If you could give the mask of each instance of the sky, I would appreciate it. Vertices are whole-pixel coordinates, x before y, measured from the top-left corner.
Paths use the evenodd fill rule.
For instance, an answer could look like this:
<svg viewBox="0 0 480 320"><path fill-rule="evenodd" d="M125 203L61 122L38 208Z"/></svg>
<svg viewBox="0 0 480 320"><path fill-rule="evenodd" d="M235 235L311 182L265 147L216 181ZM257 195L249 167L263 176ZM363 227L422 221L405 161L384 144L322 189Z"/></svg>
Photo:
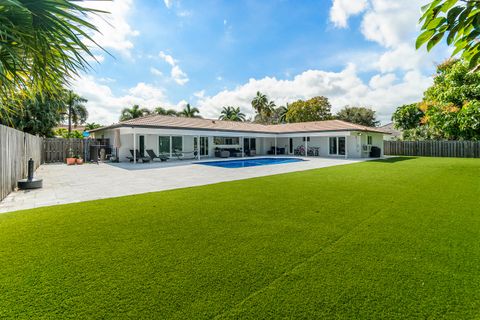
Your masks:
<svg viewBox="0 0 480 320"><path fill-rule="evenodd" d="M91 69L77 77L71 82L71 88L88 100L89 121L106 125L117 122L122 109L137 104L145 108L163 107L181 110L187 102L199 108L201 115L206 118L217 118L223 106L239 106L248 117L254 115L250 102L258 90L264 93L279 106L289 102L321 95L328 97L334 113L345 106L367 106L375 110L381 123L388 123L395 108L403 104L417 102L422 98L424 90L432 84L435 66L450 55L449 49L443 44L428 52L423 48L415 50L414 43L419 30L420 7L428 1L421 0L229 0L115 0L111 1L86 1L84 5L104 10L111 13L89 17L100 30L93 39L106 50L94 50L96 60L91 60Z"/></svg>

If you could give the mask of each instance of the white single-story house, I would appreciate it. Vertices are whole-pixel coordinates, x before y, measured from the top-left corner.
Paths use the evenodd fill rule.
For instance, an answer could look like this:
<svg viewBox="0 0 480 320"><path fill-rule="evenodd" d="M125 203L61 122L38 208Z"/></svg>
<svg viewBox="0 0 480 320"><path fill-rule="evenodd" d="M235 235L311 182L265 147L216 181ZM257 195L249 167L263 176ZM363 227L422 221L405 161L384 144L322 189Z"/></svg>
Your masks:
<svg viewBox="0 0 480 320"><path fill-rule="evenodd" d="M197 118L176 117L156 115L151 115L122 122L90 131L95 138L109 139L113 149L120 161L137 161L136 157L132 158L132 150L139 150L139 154L147 156L145 150L153 150L157 155L161 154L172 158L179 157L202 159L218 156L225 157L232 156L236 157L266 155L296 155L345 158L361 158L370 157L372 148L376 150L376 156L383 156L383 136L387 133L377 128L368 127L338 120L333 120L310 122L267 125L248 122L239 122Z"/></svg>

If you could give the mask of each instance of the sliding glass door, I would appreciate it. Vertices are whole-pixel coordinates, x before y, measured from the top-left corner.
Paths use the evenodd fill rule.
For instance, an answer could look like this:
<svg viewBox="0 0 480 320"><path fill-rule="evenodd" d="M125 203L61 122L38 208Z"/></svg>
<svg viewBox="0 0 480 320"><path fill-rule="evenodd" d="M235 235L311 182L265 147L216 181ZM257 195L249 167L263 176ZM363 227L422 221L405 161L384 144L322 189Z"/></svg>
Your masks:
<svg viewBox="0 0 480 320"><path fill-rule="evenodd" d="M170 155L170 136L159 136L159 153L162 154L166 154Z"/></svg>
<svg viewBox="0 0 480 320"><path fill-rule="evenodd" d="M200 156L208 156L209 154L209 144L208 137L202 137L204 136L200 137ZM197 137L194 137L194 150L198 151L198 144Z"/></svg>
<svg viewBox="0 0 480 320"><path fill-rule="evenodd" d="M345 137L330 137L329 140L329 154L332 155L345 155L346 153L346 141Z"/></svg>

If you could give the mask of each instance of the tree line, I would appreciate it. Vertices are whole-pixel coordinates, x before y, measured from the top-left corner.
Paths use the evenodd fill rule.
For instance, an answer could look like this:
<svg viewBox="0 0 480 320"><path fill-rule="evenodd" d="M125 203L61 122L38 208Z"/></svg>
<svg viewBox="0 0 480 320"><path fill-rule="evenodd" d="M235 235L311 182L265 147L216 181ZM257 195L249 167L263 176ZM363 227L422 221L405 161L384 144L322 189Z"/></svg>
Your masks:
<svg viewBox="0 0 480 320"><path fill-rule="evenodd" d="M269 100L267 96L261 92L257 92L251 103L255 115L253 119L248 119L245 113L241 111L240 107L230 106L223 107L218 118L219 120L234 121L245 121L263 124L276 124L315 121L332 120L336 119L372 127L376 126L380 123L376 118L375 111L367 107L362 107L346 106L334 115L331 111L331 106L327 97L319 96L306 100L298 100L284 106L277 107L274 101ZM120 122L153 114L160 115L201 118L199 109L187 104L185 108L179 112L173 109L158 107L152 110L135 105L130 108L124 108L121 113Z"/></svg>
<svg viewBox="0 0 480 320"><path fill-rule="evenodd" d="M396 128L402 130L404 140L480 140L480 73L471 71L469 67L470 63L464 60L450 59L437 66L433 85L425 91L422 101L398 107L391 118Z"/></svg>

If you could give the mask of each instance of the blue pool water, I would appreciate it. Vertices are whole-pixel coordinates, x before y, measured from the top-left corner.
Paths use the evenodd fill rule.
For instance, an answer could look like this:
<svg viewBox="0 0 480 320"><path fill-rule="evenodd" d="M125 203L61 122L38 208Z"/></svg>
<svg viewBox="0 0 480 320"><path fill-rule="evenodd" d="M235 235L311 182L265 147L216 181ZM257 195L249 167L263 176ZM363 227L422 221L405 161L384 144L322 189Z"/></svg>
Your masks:
<svg viewBox="0 0 480 320"><path fill-rule="evenodd" d="M302 159L296 158L254 158L256 159L234 160L219 161L203 162L195 162L197 164L227 168L239 168L248 167L269 165L289 163L307 161Z"/></svg>

